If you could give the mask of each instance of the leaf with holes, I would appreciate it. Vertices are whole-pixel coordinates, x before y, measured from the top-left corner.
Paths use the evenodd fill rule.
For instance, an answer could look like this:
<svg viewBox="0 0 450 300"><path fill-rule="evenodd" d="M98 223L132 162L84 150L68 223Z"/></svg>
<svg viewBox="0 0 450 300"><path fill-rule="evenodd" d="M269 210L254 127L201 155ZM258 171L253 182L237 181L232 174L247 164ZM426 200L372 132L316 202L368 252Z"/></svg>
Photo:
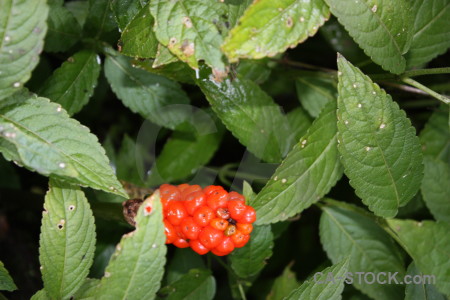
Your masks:
<svg viewBox="0 0 450 300"><path fill-rule="evenodd" d="M338 92L338 138L340 142L339 149L342 156L346 175L350 178L350 183L355 189L357 194L362 200L377 216L392 217L396 215L399 207L404 206L418 191L423 175L422 155L420 145L414 129L405 114L386 92L375 84L357 68L352 65L342 57L338 58L339 77Z"/></svg>
<svg viewBox="0 0 450 300"><path fill-rule="evenodd" d="M448 234L450 230L450 223L442 222L427 221L419 222L412 220L401 220L393 219L387 221L388 225L396 235L401 244L411 257L413 258L416 265L424 274L433 274L436 278L435 286L446 295L450 295L450 273L447 271L450 270L450 262L449 258L450 248L450 235Z"/></svg>
<svg viewBox="0 0 450 300"><path fill-rule="evenodd" d="M97 295L96 299L153 299L160 286L160 282L163 277L166 251L164 227L162 213L162 205L161 205L158 192L145 200L139 209L135 220L137 225L135 230L123 236L120 242L116 247L116 251L114 252L97 291Z"/></svg>
<svg viewBox="0 0 450 300"><path fill-rule="evenodd" d="M198 61L203 60L212 68L221 72L225 72L225 66L220 49L223 39L222 35L219 31L220 25L219 23L223 23L222 17L226 12L226 6L218 1L202 1L194 0L174 1L156 0L151 2L150 7L151 12L156 21L154 28L157 39L181 60L188 63L193 68L198 69Z"/></svg>
<svg viewBox="0 0 450 300"><path fill-rule="evenodd" d="M450 2L446 0L417 0L413 2L411 9L414 19L412 42L409 51L406 55L407 63L408 67L418 66L431 60L437 56L446 52L446 51L450 46L450 29L448 25L450 18Z"/></svg>
<svg viewBox="0 0 450 300"><path fill-rule="evenodd" d="M46 80L39 92L40 95L50 99L54 102L59 103L66 110L69 115L73 115L81 110L83 106L87 104L94 91L96 86L101 67L100 66L101 61L99 56L94 52L83 50L73 55L56 70L51 77Z"/></svg>
<svg viewBox="0 0 450 300"><path fill-rule="evenodd" d="M44 285L44 289L49 297L53 299L70 299L73 295L83 283L88 273L93 261L96 237L95 230L94 218L88 202L82 191L77 187L54 180L51 180L49 190L45 198L44 209L42 221L40 240L39 259L42 267L41 269Z"/></svg>
<svg viewBox="0 0 450 300"><path fill-rule="evenodd" d="M249 80L238 77L235 80L227 79L220 83L215 82L213 79L202 79L197 81L197 83L205 95L211 105L213 110L225 125L240 142L247 147L250 152L268 162L279 162L289 149L288 131L289 125L285 117L281 112L279 107L270 96L265 93L258 85Z"/></svg>
<svg viewBox="0 0 450 300"><path fill-rule="evenodd" d="M264 267L268 263L266 262L272 255L272 249L274 245L273 236L270 225L265 225L261 226L255 226L250 239L246 246L233 251L229 257L232 269L239 278L250 278L258 274Z"/></svg>
<svg viewBox="0 0 450 300"><path fill-rule="evenodd" d="M368 56L370 56L374 62L380 65L386 70L396 74L402 73L405 69L406 61L403 56L409 48L411 40L411 35L412 19L409 7L410 5L407 0L381 0L377 1L367 0L325 0L330 7L331 11Z"/></svg>
<svg viewBox="0 0 450 300"><path fill-rule="evenodd" d="M313 123L307 133L291 151L256 198L251 204L256 209L258 217L256 223L261 224L274 223L288 218L302 211L322 198L336 183L342 175L343 169L339 159L339 154L337 149L336 106L335 102L330 102L323 110L321 114Z"/></svg>
<svg viewBox="0 0 450 300"><path fill-rule="evenodd" d="M305 40L316 33L318 29L329 18L329 9L323 0L306 1L298 0L260 0L251 4L240 19L238 25L230 31L222 47L223 51L228 57L231 62L235 62L240 58L247 58L258 59L267 56L273 56L278 53L283 52L289 47L293 48L299 43Z"/></svg>
<svg viewBox="0 0 450 300"><path fill-rule="evenodd" d="M186 274L176 281L171 283L160 290L158 293L163 298L167 300L176 300L180 299L187 300L198 300L196 299L213 300L216 290L216 283L214 278L212 275L210 270L202 269L190 269Z"/></svg>
<svg viewBox="0 0 450 300"><path fill-rule="evenodd" d="M39 61L39 55L42 50L47 29L46 21L48 12L48 8L45 0L34 0L18 1L6 0L1 2L0 17L0 100L1 100L11 95L29 79L32 71Z"/></svg>
<svg viewBox="0 0 450 300"><path fill-rule="evenodd" d="M152 29L154 23L154 19L149 10L150 0L147 5L140 2L142 1L113 1L112 6L118 25L122 32L119 43L121 46L121 53L132 57L147 58L153 58L155 57L158 44L155 34Z"/></svg>
<svg viewBox="0 0 450 300"><path fill-rule="evenodd" d="M189 99L186 94L177 83L163 77L132 66L130 58L120 56L108 56L105 63L105 74L113 90L119 99L134 112L139 114L153 122L159 125L173 129L190 115L190 108L182 104L189 104Z"/></svg>
<svg viewBox="0 0 450 300"><path fill-rule="evenodd" d="M313 279L311 278L303 283L300 287L295 290L284 299L288 300L306 299L325 300L341 300L341 294L344 288L344 280L348 267L348 259L345 259L340 262L321 271L315 274ZM330 275L337 281L336 283L326 282Z"/></svg>
<svg viewBox="0 0 450 300"><path fill-rule="evenodd" d="M22 165L41 174L63 180L74 184L78 184L114 193L123 197L128 197L121 185L117 180L110 166L104 150L100 145L96 136L90 133L88 128L82 125L77 121L69 117L59 104L51 103L48 99L37 97L23 90L0 102L0 151L9 160L13 160Z"/></svg>
<svg viewBox="0 0 450 300"><path fill-rule="evenodd" d="M61 5L54 4L50 6L50 8L47 22L48 24L48 32L45 38L45 44L44 49L48 52L63 52L69 49L80 39L81 35L81 27L77 20L69 10Z"/></svg>
<svg viewBox="0 0 450 300"><path fill-rule="evenodd" d="M445 221L450 223L450 197L449 199L450 191L450 168L448 164L442 161L425 155L424 160L424 177L422 181L421 189L424 201L428 208L435 218L437 220Z"/></svg>
<svg viewBox="0 0 450 300"><path fill-rule="evenodd" d="M9 273L4 266L3 262L1 260L0 263L0 290L13 291L17 289L17 288L13 280L10 276Z"/></svg>
<svg viewBox="0 0 450 300"><path fill-rule="evenodd" d="M323 247L331 261L335 263L349 256L348 272L359 272L363 270L366 272L373 272L376 274L380 272L397 272L400 279L405 273L405 269L403 265L403 259L399 250L387 233L380 227L375 222L372 218L359 212L356 208L349 206L348 208L329 205L322 208L323 212L320 221L320 236ZM353 285L361 291L375 299L398 299L402 297L403 289L400 285L390 284L381 284L377 283L371 284L360 282L354 277Z"/></svg>

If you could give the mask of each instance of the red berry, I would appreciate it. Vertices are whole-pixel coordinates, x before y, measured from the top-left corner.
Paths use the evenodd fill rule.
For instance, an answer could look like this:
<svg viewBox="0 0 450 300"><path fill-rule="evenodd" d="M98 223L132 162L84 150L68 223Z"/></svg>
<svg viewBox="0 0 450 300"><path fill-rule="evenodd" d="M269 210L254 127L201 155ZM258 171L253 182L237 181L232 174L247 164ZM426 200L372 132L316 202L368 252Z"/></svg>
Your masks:
<svg viewBox="0 0 450 300"><path fill-rule="evenodd" d="M166 220L164 220L165 229L166 239L166 244L169 244L173 243L174 240L178 238L176 231L173 225Z"/></svg>
<svg viewBox="0 0 450 300"><path fill-rule="evenodd" d="M236 192L233 191L228 194L229 201L230 200L241 201L245 202L245 197L242 195Z"/></svg>
<svg viewBox="0 0 450 300"><path fill-rule="evenodd" d="M228 198L228 194L225 190L221 189L223 190L216 190L212 192L207 196L206 201L207 205L215 211L219 208L224 208L227 206Z"/></svg>
<svg viewBox="0 0 450 300"><path fill-rule="evenodd" d="M172 224L175 225L179 225L182 221L187 215L186 209L182 203L178 201L172 201L167 205L166 216L167 220Z"/></svg>
<svg viewBox="0 0 450 300"><path fill-rule="evenodd" d="M215 250L223 253L227 253L227 254L233 251L235 247L231 237L226 237L221 240L221 242L213 249Z"/></svg>
<svg viewBox="0 0 450 300"><path fill-rule="evenodd" d="M198 185L193 185L191 186L186 187L188 188L183 189L183 191L181 193L183 198L185 199L187 195L188 195L194 192L201 191L202 191L202 188Z"/></svg>
<svg viewBox="0 0 450 300"><path fill-rule="evenodd" d="M237 223L236 226L239 231L245 235L247 235L251 233L253 229L253 225L251 224Z"/></svg>
<svg viewBox="0 0 450 300"><path fill-rule="evenodd" d="M212 249L211 252L217 256L224 256L230 254L227 252L223 252L219 251L216 249Z"/></svg>
<svg viewBox="0 0 450 300"><path fill-rule="evenodd" d="M229 212L227 208L218 208L216 212L216 215L220 218L225 219L229 219L230 217L230 216Z"/></svg>
<svg viewBox="0 0 450 300"><path fill-rule="evenodd" d="M226 236L231 236L236 233L237 228L235 227L237 226L230 224L232 225L227 225L229 226L225 229L224 234Z"/></svg>
<svg viewBox="0 0 450 300"><path fill-rule="evenodd" d="M193 251L197 252L198 254L203 255L209 252L209 249L204 246L199 240L195 239L196 240L190 240L189 244Z"/></svg>
<svg viewBox="0 0 450 300"><path fill-rule="evenodd" d="M206 226L200 233L198 237L198 239L206 248L211 249L215 248L221 241L223 237L223 232L220 231L210 226Z"/></svg>
<svg viewBox="0 0 450 300"><path fill-rule="evenodd" d="M181 194L178 188L174 186L168 184L164 184L159 187L161 201L164 209L165 209L170 201L177 201L181 199Z"/></svg>
<svg viewBox="0 0 450 300"><path fill-rule="evenodd" d="M182 221L180 225L182 233L184 234L187 239L193 240L197 239L199 234L201 230L201 227L194 221L192 217L187 217Z"/></svg>
<svg viewBox="0 0 450 300"><path fill-rule="evenodd" d="M201 226L205 226L209 224L209 223L215 216L214 211L210 208L207 206L201 206L194 212L193 217L194 221L199 225Z"/></svg>
<svg viewBox="0 0 450 300"><path fill-rule="evenodd" d="M218 230L223 231L228 227L228 221L225 220L221 218L215 218L211 220L210 225L212 227Z"/></svg>
<svg viewBox="0 0 450 300"><path fill-rule="evenodd" d="M185 248L189 247L189 244L185 239L179 238L177 239L172 243L177 247L180 248Z"/></svg>
<svg viewBox="0 0 450 300"><path fill-rule="evenodd" d="M246 210L246 205L241 201L231 200L233 201L228 201L227 206L228 206L228 210L230 214L231 218L237 220L241 218ZM246 222L244 223L248 223L250 222Z"/></svg>
<svg viewBox="0 0 450 300"><path fill-rule="evenodd" d="M211 185L203 189L204 194L207 196L208 196L215 191L219 191L220 190L224 191L223 187L219 186L217 186Z"/></svg>
<svg viewBox="0 0 450 300"><path fill-rule="evenodd" d="M205 197L203 192L201 191L196 191L187 195L184 202L184 205L189 215L193 215L193 214L197 208L205 204Z"/></svg>
<svg viewBox="0 0 450 300"><path fill-rule="evenodd" d="M175 226L174 226L177 237L184 239L188 239L187 238L184 233L183 234L182 227L179 225Z"/></svg>
<svg viewBox="0 0 450 300"><path fill-rule="evenodd" d="M250 206L246 206L246 208L243 214L238 218L236 218L236 222L237 221L240 223L252 223L256 221L256 212L254 208Z"/></svg>
<svg viewBox="0 0 450 300"><path fill-rule="evenodd" d="M231 238L234 244L235 248L239 248L245 246L245 245L248 241L250 236L249 235L245 235L241 232L238 230L237 229L235 234L231 236Z"/></svg>
<svg viewBox="0 0 450 300"><path fill-rule="evenodd" d="M180 192L182 192L191 185L187 184L181 184L177 186Z"/></svg>

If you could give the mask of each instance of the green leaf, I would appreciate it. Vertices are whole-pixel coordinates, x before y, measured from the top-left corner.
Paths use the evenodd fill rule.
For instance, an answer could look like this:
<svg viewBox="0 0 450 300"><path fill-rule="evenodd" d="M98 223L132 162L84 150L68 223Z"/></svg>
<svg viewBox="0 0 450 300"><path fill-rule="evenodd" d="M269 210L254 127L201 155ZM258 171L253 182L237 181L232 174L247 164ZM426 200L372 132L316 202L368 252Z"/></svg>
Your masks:
<svg viewBox="0 0 450 300"><path fill-rule="evenodd" d="M154 19L150 12L149 6L150 2L146 5L138 1L112 1L112 7L120 28L122 32L121 39L118 44L121 44L121 53L129 56L143 58L153 58L156 54L158 42L152 28L154 24Z"/></svg>
<svg viewBox="0 0 450 300"><path fill-rule="evenodd" d="M298 288L291 293L286 299L289 300L305 299L324 300L341 300L341 294L344 288L344 281L341 279L345 276L349 264L347 259L345 259L340 262L323 270L320 272L315 274L313 280L310 279L306 281ZM331 276L338 281L337 283L333 282L327 282L331 272ZM321 282L322 284L318 283Z"/></svg>
<svg viewBox="0 0 450 300"><path fill-rule="evenodd" d="M75 0L68 2L64 3L64 5L72 14L76 19L78 21L79 25L83 27L89 12L89 2L85 0Z"/></svg>
<svg viewBox="0 0 450 300"><path fill-rule="evenodd" d="M288 122L290 126L290 130L291 134L289 139L294 142L298 142L303 135L305 135L308 129L311 125L312 121L311 117L299 106L288 113L286 115Z"/></svg>
<svg viewBox="0 0 450 300"><path fill-rule="evenodd" d="M448 21L450 18L450 3L446 0L415 0L412 5L411 10L414 20L412 42L409 51L406 56L408 67L418 66L431 60L437 56L445 53L450 46L450 30L448 25Z"/></svg>
<svg viewBox="0 0 450 300"><path fill-rule="evenodd" d="M308 112L314 118L318 116L323 108L328 102L332 101L336 101L337 97L336 82L331 78L318 77L310 76L301 76L296 79L296 83L297 95L302 105Z"/></svg>
<svg viewBox="0 0 450 300"><path fill-rule="evenodd" d="M338 88L339 93L338 102L338 140L340 141L339 150L342 156L346 175L350 178L350 183L355 189L357 194L362 200L377 216L392 217L396 215L399 207L404 206L417 192L423 176L422 156L419 141L409 119L388 94L344 58L339 57L338 64L340 74Z"/></svg>
<svg viewBox="0 0 450 300"><path fill-rule="evenodd" d="M173 129L184 119L189 115L190 110L178 104L188 104L189 100L186 94L177 83L158 75L150 73L144 70L132 67L131 60L123 56L108 56L105 63L105 74L113 90L121 101L133 111L159 125Z"/></svg>
<svg viewBox="0 0 450 300"><path fill-rule="evenodd" d="M52 101L60 104L67 111L69 115L73 115L81 110L83 106L87 104L96 86L101 67L100 66L100 57L94 52L83 50L73 55L56 70L51 77L46 80L39 92L41 96L51 99Z"/></svg>
<svg viewBox="0 0 450 300"><path fill-rule="evenodd" d="M73 298L77 300L95 300L96 292L99 285L100 281L99 279L95 279L87 278L74 296Z"/></svg>
<svg viewBox="0 0 450 300"><path fill-rule="evenodd" d="M162 61L157 61L158 57L158 53L154 61L150 60L141 61L139 60L133 60L133 64L137 67L147 71L148 72L163 76L170 79L183 83L191 84L195 84L194 77L195 79L195 71L186 64L180 61L174 56L176 60L175 62L169 57L164 58L160 58ZM161 45L161 49L166 49L170 52L167 48ZM155 66L155 62L160 65Z"/></svg>
<svg viewBox="0 0 450 300"><path fill-rule="evenodd" d="M117 25L114 19L113 13L111 9L111 4L113 0L89 0L89 12L86 18L83 30L85 36L90 37L98 38L116 29Z"/></svg>
<svg viewBox="0 0 450 300"><path fill-rule="evenodd" d="M41 271L44 284L44 288L48 296L53 299L70 299L73 295L83 283L88 273L93 261L96 237L95 230L94 218L88 202L82 191L78 187L53 180L51 180L49 190L45 198L40 239L39 259L41 264Z"/></svg>
<svg viewBox="0 0 450 300"><path fill-rule="evenodd" d="M40 290L34 294L31 298L31 300L47 300L52 299L48 297L44 289L43 289L41 290Z"/></svg>
<svg viewBox="0 0 450 300"><path fill-rule="evenodd" d="M272 63L268 57L264 59L256 60L241 60L237 67L237 72L244 78L249 79L253 81L258 84L264 83L270 76L272 72L272 68L273 62Z"/></svg>
<svg viewBox="0 0 450 300"><path fill-rule="evenodd" d="M265 266L267 261L272 255L272 249L274 245L273 236L270 225L265 225L261 226L254 226L249 242L244 247L236 249L230 254L229 258L231 265L231 267L237 276L244 279L252 277L258 274Z"/></svg>
<svg viewBox="0 0 450 300"><path fill-rule="evenodd" d="M151 2L150 7L151 12L156 21L154 29L159 42L165 46L181 60L187 63L194 69L198 69L198 61L203 60L212 68L222 72L225 72L225 66L220 49L223 39L219 31L217 23L221 21L221 16L226 13L226 6L218 1L202 1L192 0L174 1L156 0Z"/></svg>
<svg viewBox="0 0 450 300"><path fill-rule="evenodd" d="M323 247L331 261L335 263L349 256L349 262L348 271L353 273L353 285L366 294L375 299L401 299L403 293L403 289L401 285L391 284L378 284L380 283L369 284L362 281L360 282L354 272L373 272L376 274L382 272L399 272L398 278L402 278L405 272L403 264L403 260L399 250L386 232L371 218L348 208L333 206L324 206L322 215L320 221L320 236Z"/></svg>
<svg viewBox="0 0 450 300"><path fill-rule="evenodd" d="M19 164L24 165L28 168L46 176L51 176L71 183L78 184L114 193L123 197L127 197L121 185L117 180L110 166L107 158L95 135L91 134L87 128L74 119L69 118L66 112L57 104L51 103L45 98L39 98L24 91L20 91L0 104L0 150L6 159L15 161Z"/></svg>
<svg viewBox="0 0 450 300"><path fill-rule="evenodd" d="M293 290L300 286L297 281L295 273L291 271L289 264L280 276L276 278L270 292L271 293L267 296L267 300L280 300L285 299L285 297L289 295Z"/></svg>
<svg viewBox="0 0 450 300"><path fill-rule="evenodd" d="M434 159L428 156L424 156L424 177L422 181L421 189L424 201L436 220L445 221L450 223L450 201L449 197L450 193L450 168L448 164L440 160Z"/></svg>
<svg viewBox="0 0 450 300"><path fill-rule="evenodd" d="M30 0L22 1L4 0L1 5L0 16L0 100L4 99L12 94L30 78L32 72L39 60L39 55L42 50L47 29L46 21L48 12L48 8L45 0Z"/></svg>
<svg viewBox="0 0 450 300"><path fill-rule="evenodd" d="M163 299L170 300L177 300L181 299L186 300L198 300L196 299L212 300L214 297L216 289L216 285L214 277L211 274L211 270L197 269L191 269L189 273L180 278L180 279L161 289L158 293L162 295Z"/></svg>
<svg viewBox="0 0 450 300"><path fill-rule="evenodd" d="M196 113L198 118L206 118L203 120L199 120L196 129L200 131L191 134L181 131L174 132L164 146L161 152L157 158L152 168L148 181L151 186L159 185L165 182L172 182L186 178L195 173L196 170L209 162L220 145L224 131L223 125L217 126L211 118L203 110Z"/></svg>
<svg viewBox="0 0 450 300"><path fill-rule="evenodd" d="M448 105L442 105L439 109L432 114L421 133L420 134L420 141L422 145L422 150L424 155L433 157L441 160L450 165L450 141L449 116Z"/></svg>
<svg viewBox="0 0 450 300"><path fill-rule="evenodd" d="M77 20L71 12L66 8L60 5L51 5L50 8L47 22L48 26L48 31L45 39L45 43L44 50L50 52L64 52L71 48L81 37L81 27Z"/></svg>
<svg viewBox="0 0 450 300"><path fill-rule="evenodd" d="M3 262L1 260L0 262L0 290L13 291L17 289L17 287L14 282L12 278L10 277L9 273L4 266Z"/></svg>
<svg viewBox="0 0 450 300"><path fill-rule="evenodd" d="M256 84L249 80L238 77L232 80L227 79L220 83L207 79L202 79L197 82L210 104L214 111L228 129L247 149L258 157L268 162L279 162L286 153L289 148L289 142L287 138L288 130L288 124L278 105Z"/></svg>
<svg viewBox="0 0 450 300"><path fill-rule="evenodd" d="M251 4L240 19L238 25L230 31L222 47L223 51L228 57L231 62L235 62L240 58L249 58L258 59L267 56L273 56L278 53L284 52L288 47L293 48L299 43L305 40L316 33L318 29L329 18L329 9L323 0L306 1L298 0L260 0Z"/></svg>
<svg viewBox="0 0 450 300"><path fill-rule="evenodd" d="M225 2L227 6L228 14L227 14L230 27L233 27L237 25L238 21L240 18L244 13L248 7L252 4L253 0L225 0Z"/></svg>
<svg viewBox="0 0 450 300"><path fill-rule="evenodd" d="M396 235L402 246L414 260L415 264L423 274L434 275L436 279L436 287L446 295L450 295L450 264L449 256L450 250L450 224L443 222L426 221L420 222L412 220L401 220L394 219L386 221Z"/></svg>
<svg viewBox="0 0 450 300"><path fill-rule="evenodd" d="M201 257L197 253L190 249L177 248L174 255L170 261L169 265L168 265L166 273L167 277L167 283L171 284L179 280L191 270L194 269L201 269L206 267Z"/></svg>
<svg viewBox="0 0 450 300"><path fill-rule="evenodd" d="M102 279L97 295L96 299L154 299L155 295L159 288L164 271L165 258L166 252L164 226L162 220L162 205L161 205L158 192L145 200L139 209L135 220L137 224L135 231L129 233L123 236L114 253ZM151 213L147 213L150 207Z"/></svg>
<svg viewBox="0 0 450 300"><path fill-rule="evenodd" d="M148 150L141 145L135 142L132 138L127 135L125 135L122 140L120 149L116 157L116 169L117 177L122 180L135 184L139 186L145 186L144 180L145 172L144 168L145 166L144 162L142 159Z"/></svg>
<svg viewBox="0 0 450 300"><path fill-rule="evenodd" d="M158 44L156 55L155 59L152 66L153 68L157 68L178 61L177 57L171 53L169 49L161 44Z"/></svg>
<svg viewBox="0 0 450 300"><path fill-rule="evenodd" d="M423 284L410 284L406 285L405 296L405 300L426 300L430 299L435 300L446 300L447 298L443 295L438 292L436 288L433 284L421 283ZM419 276L425 280L424 274L420 272L420 271L416 266L413 261L409 266L407 270L407 275L409 275L412 280L415 276Z"/></svg>
<svg viewBox="0 0 450 300"><path fill-rule="evenodd" d="M336 183L342 175L343 169L339 159L339 154L337 148L337 141L336 116L335 112L336 106L335 102L330 102L323 110L320 116L315 120L305 136L294 147L283 162L277 169L266 185L251 204L257 210L257 224L264 224L273 223L284 220L302 211L322 198Z"/></svg>
<svg viewBox="0 0 450 300"><path fill-rule="evenodd" d="M410 3L406 0L381 0L377 1L367 0L325 0L330 7L331 11L368 56L370 56L374 62L382 66L382 68L393 73L398 74L402 73L405 69L406 61L403 55L409 48L411 37L412 17L409 9Z"/></svg>

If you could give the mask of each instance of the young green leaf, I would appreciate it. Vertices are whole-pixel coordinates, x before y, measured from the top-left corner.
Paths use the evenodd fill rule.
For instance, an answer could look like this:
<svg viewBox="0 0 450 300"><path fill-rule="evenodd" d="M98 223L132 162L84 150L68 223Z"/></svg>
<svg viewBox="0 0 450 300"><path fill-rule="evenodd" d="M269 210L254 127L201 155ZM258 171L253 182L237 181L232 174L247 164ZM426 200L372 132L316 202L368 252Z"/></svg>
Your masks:
<svg viewBox="0 0 450 300"><path fill-rule="evenodd" d="M440 160L435 159L429 156L424 156L424 177L422 181L421 189L424 201L436 220L445 221L450 223L450 198L449 200L450 192L450 168L448 164Z"/></svg>
<svg viewBox="0 0 450 300"><path fill-rule="evenodd" d="M123 236L114 253L102 279L98 289L96 299L154 299L155 295L159 288L164 271L165 258L166 252L164 228L161 205L158 192L145 200L139 209L135 220L137 225L135 230Z"/></svg>
<svg viewBox="0 0 450 300"><path fill-rule="evenodd" d="M240 58L247 58L258 59L267 56L273 56L278 53L283 52L289 47L293 48L299 43L316 33L318 29L329 18L329 9L323 0L306 1L298 0L260 0L251 4L240 19L238 25L230 31L222 47L223 51L228 57L231 62L235 62Z"/></svg>
<svg viewBox="0 0 450 300"><path fill-rule="evenodd" d="M346 174L350 180L350 184L355 188L356 193L369 208L377 215L385 217L392 217L396 215L399 207L403 206L417 193L423 174L422 155L419 142L411 123L404 113L388 94L372 81L357 68L352 65L341 56L338 60L339 73L338 96L338 139L340 143L338 148L342 156Z"/></svg>
<svg viewBox="0 0 450 300"><path fill-rule="evenodd" d="M159 125L173 129L190 114L182 105L178 106L172 106L170 110L167 106L189 103L189 98L177 83L163 77L132 66L131 60L124 56L108 56L105 63L105 74L113 90L121 101L134 112L139 114L153 122Z"/></svg>
<svg viewBox="0 0 450 300"><path fill-rule="evenodd" d="M394 242L384 230L376 224L374 220L364 215L343 207L331 206L325 206L320 220L320 236L323 247L331 261L336 263L349 255L349 261L348 272L373 272L376 274L380 272L398 272L398 278L401 279L405 272L403 264L403 259L399 251ZM361 281L354 274L353 281L353 285L366 294L375 299L400 299L403 294L403 290L402 286L394 284L381 284L377 283L371 284ZM380 278L383 280L388 278Z"/></svg>
<svg viewBox="0 0 450 300"><path fill-rule="evenodd" d="M178 61L178 59L175 55L171 53L169 49L161 44L158 44L156 55L152 65L152 68L157 68L174 62Z"/></svg>
<svg viewBox="0 0 450 300"><path fill-rule="evenodd" d="M51 77L46 80L39 92L40 95L60 104L66 110L69 115L73 115L81 110L83 106L87 104L92 95L97 82L100 71L100 58L95 52L83 50L73 55L56 70Z"/></svg>
<svg viewBox="0 0 450 300"><path fill-rule="evenodd" d="M339 159L339 154L337 149L336 106L334 100L324 108L321 114L312 124L307 133L291 151L266 185L251 204L257 210L257 224L263 224L274 223L288 218L302 211L322 198L336 183L342 175L343 169Z"/></svg>
<svg viewBox="0 0 450 300"><path fill-rule="evenodd" d="M405 70L406 62L403 56L409 48L411 37L412 20L408 2L407 0L380 0L376 2L365 0L325 0L330 7L331 11L368 56L370 56L374 62L382 66L382 68L396 74L400 74Z"/></svg>
<svg viewBox="0 0 450 300"><path fill-rule="evenodd" d="M450 295L450 273L447 271L450 270L450 262L449 258L450 248L450 223L442 222L427 221L419 222L412 220L401 220L393 219L387 221L388 225L395 234L403 247L414 260L415 264L423 274L434 275L436 279L436 287L446 295Z"/></svg>
<svg viewBox="0 0 450 300"><path fill-rule="evenodd" d="M432 114L421 133L420 134L420 141L422 145L422 151L425 156L430 156L434 158L438 159L450 164L450 145L449 110L447 105L442 105L439 109Z"/></svg>
<svg viewBox="0 0 450 300"><path fill-rule="evenodd" d="M194 69L198 69L198 61L203 60L212 68L222 72L225 72L225 66L220 49L223 39L219 31L218 23L226 12L226 6L218 1L200 1L194 0L174 1L156 0L151 2L150 7L151 12L155 19L155 24L154 29L159 42L165 46L181 60L187 63Z"/></svg>
<svg viewBox="0 0 450 300"><path fill-rule="evenodd" d="M280 110L271 97L264 92L259 86L249 80L238 77L235 80L227 79L220 83L207 79L199 80L197 83L205 95L211 105L213 110L232 134L256 156L268 162L279 162L289 149L288 130L289 126L285 117Z"/></svg>
<svg viewBox="0 0 450 300"><path fill-rule="evenodd" d="M423 283L419 284L410 284L406 285L405 296L405 300L425 300L429 299L436 300L446 300L447 298L443 295L439 293L434 285L430 283ZM425 280L424 274L419 270L413 261L409 266L407 270L407 274L413 279L418 277L415 276L419 276Z"/></svg>
<svg viewBox="0 0 450 300"><path fill-rule="evenodd" d="M48 297L45 290L43 289L40 290L33 295L30 300L49 300L52 299Z"/></svg>
<svg viewBox="0 0 450 300"><path fill-rule="evenodd" d="M29 79L32 71L39 61L39 55L42 50L47 29L46 21L48 12L48 7L45 0L32 0L20 1L6 0L1 2L0 17L0 100L1 100L11 95Z"/></svg>
<svg viewBox="0 0 450 300"><path fill-rule="evenodd" d="M239 248L234 250L229 257L232 269L239 278L249 278L255 276L263 269L266 264L266 262L272 255L272 249L274 245L273 236L270 225L264 225L260 226L255 226L251 234L251 238L245 247Z"/></svg>
<svg viewBox="0 0 450 300"><path fill-rule="evenodd" d="M159 185L165 182L174 182L185 178L193 174L196 170L209 162L218 148L222 139L224 129L222 125L218 126L209 118L208 122L202 122L202 132L190 133L188 134L183 131L175 131L170 138L165 144L161 152L157 158L150 174L148 181L150 186Z"/></svg>
<svg viewBox="0 0 450 300"><path fill-rule="evenodd" d="M45 43L44 50L50 52L62 52L66 51L72 47L81 37L81 27L77 20L70 11L61 5L51 5L50 8L47 22L48 26L48 30L47 34L45 38Z"/></svg>
<svg viewBox="0 0 450 300"><path fill-rule="evenodd" d="M268 296L267 295L267 300L283 300L287 296L295 289L300 286L297 281L295 273L290 270L291 264L286 267L281 275L275 279L274 283Z"/></svg>
<svg viewBox="0 0 450 300"><path fill-rule="evenodd" d="M314 278L306 281L298 288L291 293L286 299L287 300L307 299L322 300L341 300L341 294L344 288L344 278L348 268L348 259L343 259L342 261L319 272L314 274ZM326 282L330 278L330 274L332 274L333 279L339 282Z"/></svg>
<svg viewBox="0 0 450 300"><path fill-rule="evenodd" d="M413 32L412 41L409 51L406 55L407 63L408 67L418 66L431 60L437 56L446 52L446 51L450 46L450 30L448 23L450 19L450 3L446 0L417 0L412 3L411 12L414 18L414 25L412 31Z"/></svg>
<svg viewBox="0 0 450 300"><path fill-rule="evenodd" d="M310 76L302 76L297 78L296 83L297 95L302 105L308 112L314 118L318 116L325 105L330 101L336 101L337 95L336 85L333 79L329 78L318 77Z"/></svg>
<svg viewBox="0 0 450 300"><path fill-rule="evenodd" d="M88 202L82 191L78 187L60 182L55 180L51 180L48 193L45 198L44 209L42 221L40 240L39 258L41 265L41 271L44 284L44 289L49 297L53 299L70 299L83 283L88 273L93 261L96 237L95 230L94 218Z"/></svg>
<svg viewBox="0 0 450 300"><path fill-rule="evenodd" d="M214 278L212 275L210 270L200 269L192 269L185 275L178 280L163 288L157 293L163 297L161 298L168 300L177 300L181 299L186 300L198 300L196 299L212 300L214 297L216 289L216 283Z"/></svg>
<svg viewBox="0 0 450 300"><path fill-rule="evenodd" d="M154 19L149 10L150 1L146 4L141 3L141 1L113 1L112 6L114 12L119 26L122 32L121 39L119 43L121 46L121 53L132 57L147 58L151 58L155 57L158 44L155 34L152 29L154 23Z"/></svg>
<svg viewBox="0 0 450 300"><path fill-rule="evenodd" d="M17 287L14 282L12 278L10 277L9 273L4 266L3 262L1 260L0 262L0 290L13 291L17 289Z"/></svg>
<svg viewBox="0 0 450 300"><path fill-rule="evenodd" d="M47 98L39 98L23 90L0 102L0 150L7 159L16 161L17 163L46 176L51 176L71 183L78 184L114 193L123 197L127 196L121 185L117 180L109 164L103 148L99 144L96 136L90 133L88 129L75 120L70 118L65 111L58 104L52 103Z"/></svg>

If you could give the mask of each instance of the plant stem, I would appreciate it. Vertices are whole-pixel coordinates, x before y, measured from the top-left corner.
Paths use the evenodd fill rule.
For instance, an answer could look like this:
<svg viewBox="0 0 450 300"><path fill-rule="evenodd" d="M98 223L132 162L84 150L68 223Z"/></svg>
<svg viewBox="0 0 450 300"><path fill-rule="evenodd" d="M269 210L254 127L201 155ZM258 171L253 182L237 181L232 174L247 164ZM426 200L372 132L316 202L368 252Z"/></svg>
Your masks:
<svg viewBox="0 0 450 300"><path fill-rule="evenodd" d="M441 68L419 69L415 70L406 71L401 75L404 77L413 77L425 75L445 74L450 74L450 67L443 67Z"/></svg>
<svg viewBox="0 0 450 300"><path fill-rule="evenodd" d="M431 96L443 102L448 105L449 103L450 105L450 98L447 97L437 93L434 91L425 86L418 82L410 78L403 78L402 81L421 90L425 92Z"/></svg>
<svg viewBox="0 0 450 300"><path fill-rule="evenodd" d="M240 282L238 281L237 280L238 287L242 300L247 300L246 297L245 292Z"/></svg>
<svg viewBox="0 0 450 300"><path fill-rule="evenodd" d="M271 59L274 61L283 64L287 65L304 69L308 69L321 71L329 73L337 73L337 71L332 69L317 66L301 62L296 61L292 61L286 58L282 58L284 59Z"/></svg>
<svg viewBox="0 0 450 300"><path fill-rule="evenodd" d="M389 86L401 90L408 92L423 95L427 95L428 97L428 93L424 92L423 90L406 85L399 84L386 81L380 81L379 83L383 85Z"/></svg>

